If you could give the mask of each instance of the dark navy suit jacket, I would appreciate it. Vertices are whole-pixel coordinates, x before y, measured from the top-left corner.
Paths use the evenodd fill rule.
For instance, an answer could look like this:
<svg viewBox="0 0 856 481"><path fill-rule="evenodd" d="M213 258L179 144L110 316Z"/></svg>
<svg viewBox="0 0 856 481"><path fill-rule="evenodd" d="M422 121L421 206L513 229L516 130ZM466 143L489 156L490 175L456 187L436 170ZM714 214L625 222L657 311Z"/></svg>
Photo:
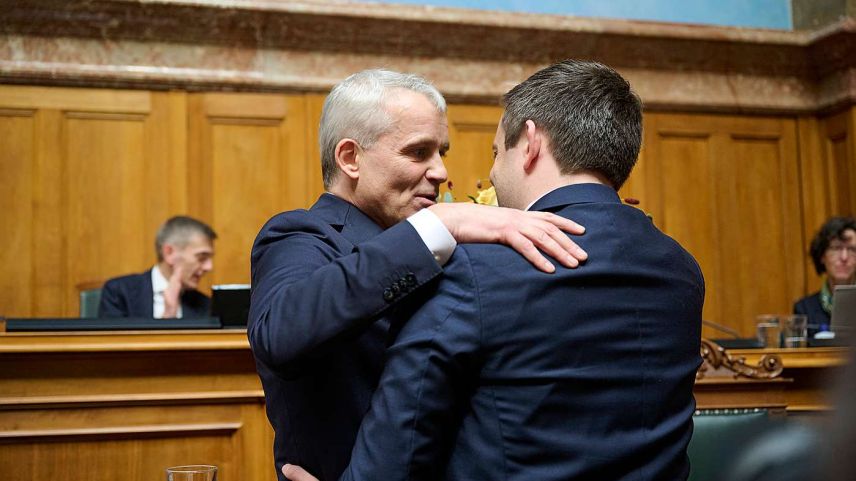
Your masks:
<svg viewBox="0 0 856 481"><path fill-rule="evenodd" d="M142 273L128 275L112 279L106 282L102 289L101 298L99 306L99 318L121 317L153 318L153 288L151 278L151 269ZM186 318L206 317L210 315L210 298L195 290L186 290L181 294L182 316Z"/></svg>
<svg viewBox="0 0 856 481"><path fill-rule="evenodd" d="M802 298L795 303L793 309L793 314L802 314L807 315L809 327L808 328L808 335L811 336L818 332L820 325L825 324L828 331L831 321L831 315L824 310L820 298L820 291L813 294Z"/></svg>
<svg viewBox="0 0 856 481"><path fill-rule="evenodd" d="M343 479L368 481L425 480L562 480L680 480L688 477L686 448L692 434L693 384L700 361L699 351L704 284L697 262L673 240L660 232L640 210L622 204L614 190L596 183L567 186L545 195L532 210L552 211L586 226L586 233L574 240L589 253L589 260L577 269L559 269L552 275L539 272L512 250L501 245L480 244L458 245L434 293L405 324L387 354L386 366Z"/></svg>
<svg viewBox="0 0 856 481"><path fill-rule="evenodd" d="M323 481L337 479L347 464L360 422L367 410L381 371L390 319L418 297L419 287L440 275L441 269L413 227L406 220L384 231L354 206L330 194L324 194L310 209L285 212L274 217L261 229L252 251L252 293L248 334L265 394L268 417L275 431L274 452L277 475L284 480L279 468L286 462L301 465Z"/></svg>

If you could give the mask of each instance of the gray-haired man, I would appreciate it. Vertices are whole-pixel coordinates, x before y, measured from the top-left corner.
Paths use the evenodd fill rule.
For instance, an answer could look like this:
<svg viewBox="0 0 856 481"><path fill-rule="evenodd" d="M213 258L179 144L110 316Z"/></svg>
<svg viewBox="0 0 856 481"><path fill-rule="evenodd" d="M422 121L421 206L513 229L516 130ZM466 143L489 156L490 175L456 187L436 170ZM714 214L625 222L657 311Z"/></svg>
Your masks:
<svg viewBox="0 0 856 481"><path fill-rule="evenodd" d="M308 210L287 211L272 218L260 231L252 250L252 300L248 333L266 395L268 416L276 432L274 448L277 474L285 463L301 465L325 480L337 479L348 462L358 428L380 376L389 327L406 321L409 305L419 304L428 298L457 242L500 242L512 246L544 272L555 270L537 248L571 268L586 256L561 230L579 234L583 229L571 221L546 213L535 213L469 204L435 204L438 188L448 178L442 159L448 148L445 100L435 88L420 77L382 70L369 70L353 75L334 87L324 105L320 128L323 176L327 192Z"/></svg>
<svg viewBox="0 0 856 481"><path fill-rule="evenodd" d="M196 290L202 277L213 269L214 241L217 236L212 228L200 221L186 216L176 216L167 220L156 233L155 246L158 262L151 270L111 279L103 286L98 317L187 318L209 316L209 298Z"/></svg>

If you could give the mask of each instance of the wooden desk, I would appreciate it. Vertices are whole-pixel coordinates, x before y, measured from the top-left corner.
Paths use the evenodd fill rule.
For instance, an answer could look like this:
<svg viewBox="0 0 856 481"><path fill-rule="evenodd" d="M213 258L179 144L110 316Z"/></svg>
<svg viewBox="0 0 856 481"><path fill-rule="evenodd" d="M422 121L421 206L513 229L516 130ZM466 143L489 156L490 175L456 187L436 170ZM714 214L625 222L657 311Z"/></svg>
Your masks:
<svg viewBox="0 0 856 481"><path fill-rule="evenodd" d="M264 398L244 331L150 331L142 332L30 333L0 333L0 479L29 479L154 481L163 480L166 466L194 463L214 464L220 466L220 481L273 481L272 432L264 412ZM762 381L707 378L696 384L695 392L699 407L787 406L790 412L807 412L828 409L824 388L847 357L845 349L735 350L730 352L754 364L765 352L781 355L785 369L780 380Z"/></svg>
<svg viewBox="0 0 856 481"><path fill-rule="evenodd" d="M788 412L795 414L826 411L831 408L830 389L836 382L841 369L848 362L849 350L845 348L798 348L796 349L759 349L729 350L730 355L745 357L748 364L756 364L763 354L776 354L781 357L784 369L780 377L791 381L784 389L784 399Z"/></svg>
<svg viewBox="0 0 856 481"><path fill-rule="evenodd" d="M264 397L244 331L152 331L144 332L28 333L0 333L0 479L86 481L122 479L129 481L162 481L165 467L183 464L215 464L220 468L219 481L274 480L272 433L264 412Z"/></svg>

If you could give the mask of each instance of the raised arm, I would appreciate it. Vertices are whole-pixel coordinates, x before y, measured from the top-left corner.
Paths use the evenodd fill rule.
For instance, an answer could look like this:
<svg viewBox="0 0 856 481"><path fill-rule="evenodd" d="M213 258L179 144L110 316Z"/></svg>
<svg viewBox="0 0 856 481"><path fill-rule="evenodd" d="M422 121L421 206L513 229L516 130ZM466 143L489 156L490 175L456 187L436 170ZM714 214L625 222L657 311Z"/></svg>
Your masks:
<svg viewBox="0 0 856 481"><path fill-rule="evenodd" d="M356 246L351 253L342 256L321 226L298 216L292 216L269 229L255 244L252 259L253 289L248 334L255 355L270 366L286 369L305 360L320 356L339 342L357 335L389 308L405 298L416 289L441 273L441 269L412 226L403 222Z"/></svg>

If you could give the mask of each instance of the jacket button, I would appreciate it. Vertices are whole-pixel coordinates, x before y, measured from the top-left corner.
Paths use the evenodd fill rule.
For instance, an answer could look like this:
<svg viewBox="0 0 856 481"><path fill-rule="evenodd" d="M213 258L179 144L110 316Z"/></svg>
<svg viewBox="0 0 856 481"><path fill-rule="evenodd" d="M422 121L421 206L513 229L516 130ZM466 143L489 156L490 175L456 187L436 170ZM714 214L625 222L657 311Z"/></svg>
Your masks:
<svg viewBox="0 0 856 481"><path fill-rule="evenodd" d="M384 290L383 295L384 300L388 301L392 301L393 300L395 296L392 290L388 288Z"/></svg>

